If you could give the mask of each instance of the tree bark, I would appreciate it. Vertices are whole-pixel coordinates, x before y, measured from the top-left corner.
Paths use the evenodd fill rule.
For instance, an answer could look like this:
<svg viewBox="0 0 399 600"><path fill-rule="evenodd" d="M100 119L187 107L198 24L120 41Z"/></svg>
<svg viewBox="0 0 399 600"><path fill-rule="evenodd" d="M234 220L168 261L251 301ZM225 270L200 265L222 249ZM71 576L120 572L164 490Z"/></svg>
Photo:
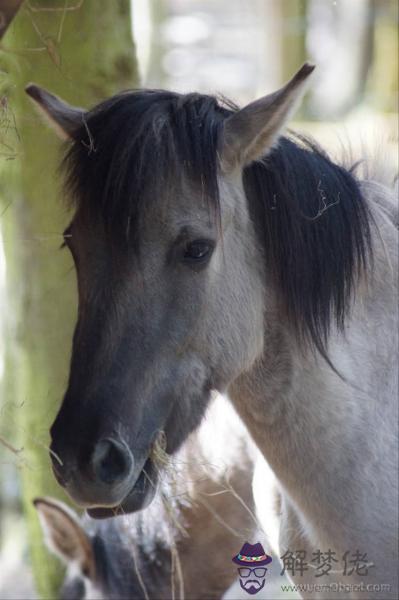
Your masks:
<svg viewBox="0 0 399 600"><path fill-rule="evenodd" d="M51 472L48 450L49 438L48 432L66 385L73 326L76 315L75 275L68 252L58 252L69 216L63 203L56 170L61 156L59 142L36 113L24 92L25 85L32 80L76 105L89 106L122 89L137 86L137 66L131 32L129 0L32 0L23 6L8 31L5 41L7 55L12 57L7 66L12 82L7 100L15 114L20 143L15 162L19 177L8 194L13 197L12 211L16 226L13 240L6 240L6 259L15 265L13 283L23 284L19 331L21 360L11 376L19 380L19 395L16 410L24 453L25 466L21 470L23 498L28 524L33 568L39 593L44 598L55 598L59 578L58 568L44 549L38 524L31 503L35 496L52 494L65 499Z"/></svg>

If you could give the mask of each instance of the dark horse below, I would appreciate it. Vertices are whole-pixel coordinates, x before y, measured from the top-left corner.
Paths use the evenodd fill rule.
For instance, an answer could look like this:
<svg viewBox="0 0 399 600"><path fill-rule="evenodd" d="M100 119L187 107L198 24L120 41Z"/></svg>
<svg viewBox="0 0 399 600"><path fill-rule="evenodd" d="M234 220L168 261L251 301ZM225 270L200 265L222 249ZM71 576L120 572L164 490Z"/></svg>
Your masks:
<svg viewBox="0 0 399 600"><path fill-rule="evenodd" d="M396 294L397 242L392 191L375 181L358 181L353 172L331 161L318 147L302 139L281 137L282 128L298 103L313 67L306 64L284 88L239 110L202 94L181 95L163 91L137 91L121 93L88 111L72 107L35 85L26 90L69 142L64 164L68 192L75 205L75 215L65 233L65 242L74 257L78 279L79 313L74 337L68 389L51 432L54 471L60 484L94 516L113 514L114 510L134 511L152 500L156 473L150 457L155 438L163 431L168 453L174 453L203 416L212 389L227 391L268 463L280 496L279 556L293 546L309 551L329 549L340 555L351 550L371 551L368 583L391 586L391 595L396 598L397 450L395 435L397 408L397 316ZM389 597L389 592L374 589L368 597ZM361 581L355 571L345 582L355 584Z"/></svg>

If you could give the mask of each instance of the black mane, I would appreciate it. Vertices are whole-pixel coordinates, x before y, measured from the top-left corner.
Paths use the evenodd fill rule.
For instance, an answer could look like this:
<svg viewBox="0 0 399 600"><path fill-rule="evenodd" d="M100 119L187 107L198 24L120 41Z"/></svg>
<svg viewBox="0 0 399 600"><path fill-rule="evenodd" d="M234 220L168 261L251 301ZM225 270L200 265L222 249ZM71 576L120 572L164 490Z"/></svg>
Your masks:
<svg viewBox="0 0 399 600"><path fill-rule="evenodd" d="M362 196L358 182L353 173L334 163L315 142L300 136L281 138L278 145L263 162L255 163L244 171L244 186L252 209L255 213L269 268L275 277L286 317L294 328L300 342L311 342L326 359L326 346L331 325L334 320L339 330L343 330L351 299L361 274L365 272L371 253L370 214L366 203Z"/></svg>
<svg viewBox="0 0 399 600"><path fill-rule="evenodd" d="M365 269L370 251L370 219L367 207L353 173L336 164L313 142L297 136L284 137L265 159L246 168L244 172L244 185L250 209L255 219L269 269L275 277L285 315L301 342L308 342L326 357L326 346L332 321L342 330L354 289L360 275ZM215 214L219 216L218 163L218 141L224 119L238 108L231 103L218 101L215 97L198 94L180 95L172 92L147 90L122 93L104 102L86 114L86 119L75 135L75 142L68 152L63 163L67 173L67 186L78 203L93 215L101 215L107 228L117 236L136 246L141 216L151 197L159 198L166 186L185 177L201 188Z"/></svg>

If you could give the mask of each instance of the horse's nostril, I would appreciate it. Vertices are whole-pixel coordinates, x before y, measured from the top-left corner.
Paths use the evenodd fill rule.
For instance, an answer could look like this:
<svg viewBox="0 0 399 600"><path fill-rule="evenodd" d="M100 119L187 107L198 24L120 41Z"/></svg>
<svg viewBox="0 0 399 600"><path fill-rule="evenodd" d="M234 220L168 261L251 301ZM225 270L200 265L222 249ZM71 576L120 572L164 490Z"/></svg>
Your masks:
<svg viewBox="0 0 399 600"><path fill-rule="evenodd" d="M124 479L130 472L132 467L133 461L131 453L126 444L109 438L105 438L96 444L92 457L92 467L96 479L106 484L113 484Z"/></svg>

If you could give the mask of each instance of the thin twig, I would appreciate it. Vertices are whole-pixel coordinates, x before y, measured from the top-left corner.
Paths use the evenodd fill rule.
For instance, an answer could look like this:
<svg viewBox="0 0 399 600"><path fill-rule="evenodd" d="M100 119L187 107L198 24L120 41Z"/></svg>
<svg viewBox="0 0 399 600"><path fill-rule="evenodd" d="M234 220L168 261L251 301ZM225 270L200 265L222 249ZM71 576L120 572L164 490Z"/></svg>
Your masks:
<svg viewBox="0 0 399 600"><path fill-rule="evenodd" d="M32 5L30 1L27 1L27 6L31 12L68 12L75 11L80 9L84 2L84 0L80 0L76 5L64 7L60 8L61 7L52 7L36 6Z"/></svg>
<svg viewBox="0 0 399 600"><path fill-rule="evenodd" d="M340 192L338 192L337 200L328 204L327 199L325 192L321 186L321 181L320 179L317 189L319 193L319 210L315 216L311 217L304 215L306 219L310 221L314 221L320 218L327 210L336 205L340 203Z"/></svg>
<svg viewBox="0 0 399 600"><path fill-rule="evenodd" d="M65 0L64 3L64 8L61 16L58 33L57 36L57 43L60 44L62 35L63 28L67 11L67 6L68 0Z"/></svg>
<svg viewBox="0 0 399 600"><path fill-rule="evenodd" d="M13 201L9 201L9 202L4 208L0 214L0 218L3 217L3 216L9 207L11 206L12 202Z"/></svg>
<svg viewBox="0 0 399 600"><path fill-rule="evenodd" d="M19 448L17 448L14 446L9 442L2 436L0 434L0 444L1 444L13 453L17 455L19 455L24 449L23 447Z"/></svg>

